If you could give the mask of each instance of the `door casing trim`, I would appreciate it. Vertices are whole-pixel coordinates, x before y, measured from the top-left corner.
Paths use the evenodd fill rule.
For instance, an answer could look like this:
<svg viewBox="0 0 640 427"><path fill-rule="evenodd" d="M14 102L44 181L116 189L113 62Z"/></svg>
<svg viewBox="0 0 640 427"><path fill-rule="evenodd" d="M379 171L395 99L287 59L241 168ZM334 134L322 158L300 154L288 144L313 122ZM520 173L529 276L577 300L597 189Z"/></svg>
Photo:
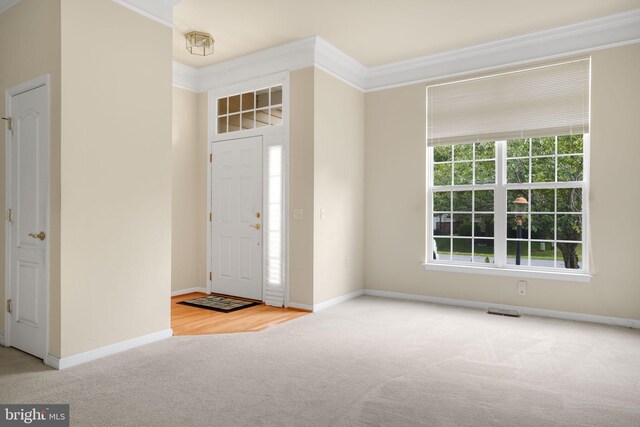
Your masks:
<svg viewBox="0 0 640 427"><path fill-rule="evenodd" d="M10 117L12 113L12 97L45 86L45 103L46 109L44 116L46 133L42 138L47 146L46 152L47 158L44 172L47 178L45 217L45 227L48 233L50 229L51 187L51 101L51 75L47 73L33 79L11 87L5 90L5 113ZM5 301L3 301L3 309L5 313L4 344L7 348L11 346L11 333L10 329L11 323L10 315L6 309L6 300L11 299L11 270L10 266L11 260L11 228L5 216L4 224L5 238ZM49 366L49 320L50 288L50 245L47 241L44 254L45 304L45 316L43 320L45 332L45 349L43 362ZM11 131L5 125L5 209L9 209L12 194L11 189L12 156L10 143L12 136Z"/></svg>
<svg viewBox="0 0 640 427"><path fill-rule="evenodd" d="M268 180L268 169L266 164L269 146L276 140L283 145L283 179L284 183L283 206L283 231L282 235L283 241L283 306L287 308L289 301L289 207L290 165L290 72L282 72L258 78L219 87L208 91L207 96L208 103L207 110L207 162L211 152L211 144L219 141L237 139L254 136L262 136L263 152L263 224L267 221L266 210L267 206L266 187ZM268 87L279 84L283 84L283 122L281 126L266 127L230 133L216 134L216 98L255 89L259 87ZM213 283L209 279L209 272L212 272L212 223L207 219L212 205L211 190L211 163L207 164L207 179L206 210L205 214L207 218L206 236L206 286L207 292L211 292ZM262 295L264 300L267 264L266 255L266 247L263 230L263 270Z"/></svg>

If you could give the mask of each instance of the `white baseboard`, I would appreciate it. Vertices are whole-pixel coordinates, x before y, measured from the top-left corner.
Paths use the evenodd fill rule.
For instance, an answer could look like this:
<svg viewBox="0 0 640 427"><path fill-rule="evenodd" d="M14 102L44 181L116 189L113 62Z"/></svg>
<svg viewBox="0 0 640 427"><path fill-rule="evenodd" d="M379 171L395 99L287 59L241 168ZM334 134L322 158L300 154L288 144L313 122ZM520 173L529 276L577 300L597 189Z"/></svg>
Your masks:
<svg viewBox="0 0 640 427"><path fill-rule="evenodd" d="M45 364L56 369L63 369L67 368L98 359L127 350L158 341L171 337L173 333L172 329L166 329L157 332L109 345L82 353L62 358L59 359L49 354L45 357Z"/></svg>
<svg viewBox="0 0 640 427"><path fill-rule="evenodd" d="M5 346L5 339L4 335L0 335L0 346Z"/></svg>
<svg viewBox="0 0 640 427"><path fill-rule="evenodd" d="M364 289L364 295L417 301L482 309L487 309L491 307L518 311L521 314L569 320L595 323L640 329L640 320L622 318L587 314L543 309L537 308L508 305L466 300L402 293L368 289Z"/></svg>
<svg viewBox="0 0 640 427"><path fill-rule="evenodd" d="M311 311L313 311L313 306L311 305L293 302L289 302L287 306L288 307L304 310Z"/></svg>
<svg viewBox="0 0 640 427"><path fill-rule="evenodd" d="M192 288L184 289L172 291L171 296L177 296L196 292L207 293L208 293L207 289L203 287L196 287Z"/></svg>
<svg viewBox="0 0 640 427"><path fill-rule="evenodd" d="M332 306L357 297L364 295L365 290L359 290L354 292L336 297L318 304L314 304L312 305L293 302L288 302L288 307L317 312Z"/></svg>
<svg viewBox="0 0 640 427"><path fill-rule="evenodd" d="M313 304L313 311L316 312L351 299L364 295L364 290L359 290L354 292L337 297L323 302L318 304Z"/></svg>

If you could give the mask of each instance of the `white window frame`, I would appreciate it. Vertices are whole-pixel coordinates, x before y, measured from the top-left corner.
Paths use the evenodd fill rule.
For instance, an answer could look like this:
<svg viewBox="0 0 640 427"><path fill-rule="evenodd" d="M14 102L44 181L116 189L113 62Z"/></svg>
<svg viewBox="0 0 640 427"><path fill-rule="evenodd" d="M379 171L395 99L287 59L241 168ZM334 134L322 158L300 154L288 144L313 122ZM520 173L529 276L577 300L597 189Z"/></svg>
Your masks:
<svg viewBox="0 0 640 427"><path fill-rule="evenodd" d="M506 151L506 141L496 141L496 169L495 184L462 185L438 186L437 190L448 190L461 191L475 189L486 189L490 186L494 186L494 264L488 265L483 265L457 261L433 259L434 239L432 213L434 188L433 181L433 147L427 147L426 178L427 187L426 198L426 239L424 268L428 270L495 275L528 278L538 278L579 282L589 282L591 278L589 259L589 196L590 134L583 134L583 180L579 182L512 183L507 183L506 171L507 166ZM507 190L527 188L533 189L574 188L582 187L582 269L576 271L532 266L518 266L507 264L506 250L507 246L506 228L507 224L507 213L506 198Z"/></svg>

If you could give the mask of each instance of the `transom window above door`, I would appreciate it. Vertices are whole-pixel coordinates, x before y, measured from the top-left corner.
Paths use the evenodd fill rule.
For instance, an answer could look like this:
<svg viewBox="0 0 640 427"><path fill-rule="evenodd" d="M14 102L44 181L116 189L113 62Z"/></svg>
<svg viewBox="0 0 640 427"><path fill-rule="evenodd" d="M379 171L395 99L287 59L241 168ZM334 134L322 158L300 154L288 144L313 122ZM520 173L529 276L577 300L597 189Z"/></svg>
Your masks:
<svg viewBox="0 0 640 427"><path fill-rule="evenodd" d="M270 87L219 98L217 100L217 133L221 134L241 131L264 127L281 125L283 121L283 106L282 85L278 85Z"/></svg>

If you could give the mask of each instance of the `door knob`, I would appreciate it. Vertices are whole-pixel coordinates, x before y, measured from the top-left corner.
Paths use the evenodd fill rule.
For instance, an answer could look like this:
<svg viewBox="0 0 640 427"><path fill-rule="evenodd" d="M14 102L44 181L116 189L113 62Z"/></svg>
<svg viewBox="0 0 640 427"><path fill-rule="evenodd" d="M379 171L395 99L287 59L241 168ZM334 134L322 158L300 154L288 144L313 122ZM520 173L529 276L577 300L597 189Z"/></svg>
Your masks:
<svg viewBox="0 0 640 427"><path fill-rule="evenodd" d="M260 230L261 226L259 223L254 225L249 225L249 226L254 228L258 230Z"/></svg>
<svg viewBox="0 0 640 427"><path fill-rule="evenodd" d="M27 234L30 236L28 237L37 238L41 240L41 241L45 240L46 236L45 232L41 231L41 232L37 234L31 233Z"/></svg>

